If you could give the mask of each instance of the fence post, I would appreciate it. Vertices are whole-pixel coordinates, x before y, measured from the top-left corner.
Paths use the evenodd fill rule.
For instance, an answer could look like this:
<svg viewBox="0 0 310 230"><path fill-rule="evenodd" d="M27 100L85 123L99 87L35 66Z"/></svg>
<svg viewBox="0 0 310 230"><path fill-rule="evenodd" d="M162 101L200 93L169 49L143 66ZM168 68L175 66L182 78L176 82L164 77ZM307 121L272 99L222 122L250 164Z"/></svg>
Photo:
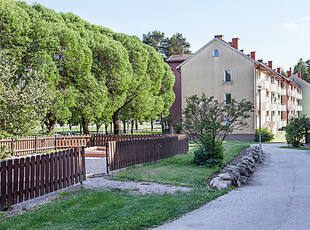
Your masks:
<svg viewBox="0 0 310 230"><path fill-rule="evenodd" d="M57 150L57 137L55 133L55 141L54 139L55 146L55 150Z"/></svg>
<svg viewBox="0 0 310 230"><path fill-rule="evenodd" d="M86 174L85 159L85 148L86 147L82 146L82 167L83 179L81 182L82 185L82 182L84 180L86 180Z"/></svg>
<svg viewBox="0 0 310 230"><path fill-rule="evenodd" d="M15 145L15 140L16 139L12 138L11 148L14 153Z"/></svg>
<svg viewBox="0 0 310 230"><path fill-rule="evenodd" d="M37 136L35 136L35 154L37 154Z"/></svg>
<svg viewBox="0 0 310 230"><path fill-rule="evenodd" d="M106 172L108 176L109 174L109 163L108 148L108 142L105 143L106 147Z"/></svg>

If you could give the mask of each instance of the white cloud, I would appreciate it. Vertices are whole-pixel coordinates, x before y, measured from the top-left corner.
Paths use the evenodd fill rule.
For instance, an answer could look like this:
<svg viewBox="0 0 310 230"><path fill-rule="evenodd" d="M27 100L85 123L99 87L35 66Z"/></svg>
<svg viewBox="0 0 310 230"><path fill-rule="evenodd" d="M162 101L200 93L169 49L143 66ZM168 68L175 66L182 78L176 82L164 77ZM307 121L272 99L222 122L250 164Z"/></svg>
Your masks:
<svg viewBox="0 0 310 230"><path fill-rule="evenodd" d="M300 28L300 25L297 24L293 22L288 22L290 23L285 23L281 24L277 27L279 27L279 29L283 30L292 31L296 30Z"/></svg>
<svg viewBox="0 0 310 230"><path fill-rule="evenodd" d="M306 16L301 19L301 20L305 22L310 23L310 16Z"/></svg>

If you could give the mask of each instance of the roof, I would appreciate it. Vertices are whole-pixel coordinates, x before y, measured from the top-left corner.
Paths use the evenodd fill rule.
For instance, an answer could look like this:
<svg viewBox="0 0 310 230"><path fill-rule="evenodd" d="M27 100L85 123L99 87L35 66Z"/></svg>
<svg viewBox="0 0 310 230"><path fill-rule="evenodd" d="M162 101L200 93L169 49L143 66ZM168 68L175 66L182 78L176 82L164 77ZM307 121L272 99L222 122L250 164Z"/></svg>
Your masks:
<svg viewBox="0 0 310 230"><path fill-rule="evenodd" d="M261 62L259 62L253 59L247 55L240 51L234 48L233 46L222 39L218 38L214 38L208 43L200 49L185 60L179 65L175 68L178 69L179 69L190 60L200 53L201 52L207 47L214 42L217 41L238 53L247 59L251 61L258 66L257 68L263 69L267 71L273 75L278 78L284 79L298 87L300 90L300 87L294 82L290 79L282 75L276 71L271 68L267 65ZM169 60L168 58L167 62Z"/></svg>
<svg viewBox="0 0 310 230"><path fill-rule="evenodd" d="M180 54L176 55L172 55L168 58L166 62L182 62L184 61L193 55L194 54Z"/></svg>

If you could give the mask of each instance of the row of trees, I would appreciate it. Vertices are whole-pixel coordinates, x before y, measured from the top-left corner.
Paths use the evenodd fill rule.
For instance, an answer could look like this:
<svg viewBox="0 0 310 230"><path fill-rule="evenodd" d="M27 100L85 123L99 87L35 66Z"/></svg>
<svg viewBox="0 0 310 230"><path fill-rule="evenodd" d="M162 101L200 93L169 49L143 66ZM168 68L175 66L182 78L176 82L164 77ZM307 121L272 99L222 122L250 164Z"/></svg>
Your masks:
<svg viewBox="0 0 310 230"><path fill-rule="evenodd" d="M0 69L7 69L1 72L1 81L6 81L1 88L0 105L1 109L0 130L16 135L28 135L35 124L44 127L47 133L52 133L56 123L82 124L84 133L88 133L88 122L95 122L99 128L102 124L113 121L115 134L119 133L119 117L122 121L145 120L154 120L161 114L167 115L175 97L172 88L174 84L174 76L170 68L163 60L162 56L153 48L145 44L138 37L117 33L107 28L91 24L72 13L57 13L39 4L30 6L23 2L17 2L9 0L0 0L0 25L1 37L0 41L1 57ZM8 94L14 95L8 101ZM15 118L14 114L19 114Z"/></svg>

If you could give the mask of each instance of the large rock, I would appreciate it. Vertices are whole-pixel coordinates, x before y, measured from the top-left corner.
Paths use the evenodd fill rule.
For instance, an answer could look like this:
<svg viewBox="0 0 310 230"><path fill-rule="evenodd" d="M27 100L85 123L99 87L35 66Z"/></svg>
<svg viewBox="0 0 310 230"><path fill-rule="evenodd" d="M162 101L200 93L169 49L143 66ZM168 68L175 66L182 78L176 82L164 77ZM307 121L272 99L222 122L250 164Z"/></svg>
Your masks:
<svg viewBox="0 0 310 230"><path fill-rule="evenodd" d="M215 177L210 183L210 186L215 187L220 190L224 190L230 187L231 187L232 183L232 182L228 180L224 180L219 177Z"/></svg>
<svg viewBox="0 0 310 230"><path fill-rule="evenodd" d="M233 175L229 173L221 173L223 174L218 174L217 177L221 178L223 180L228 180L232 181L233 179Z"/></svg>
<svg viewBox="0 0 310 230"><path fill-rule="evenodd" d="M248 178L244 176L241 176L240 181L242 184L246 184L248 180Z"/></svg>

